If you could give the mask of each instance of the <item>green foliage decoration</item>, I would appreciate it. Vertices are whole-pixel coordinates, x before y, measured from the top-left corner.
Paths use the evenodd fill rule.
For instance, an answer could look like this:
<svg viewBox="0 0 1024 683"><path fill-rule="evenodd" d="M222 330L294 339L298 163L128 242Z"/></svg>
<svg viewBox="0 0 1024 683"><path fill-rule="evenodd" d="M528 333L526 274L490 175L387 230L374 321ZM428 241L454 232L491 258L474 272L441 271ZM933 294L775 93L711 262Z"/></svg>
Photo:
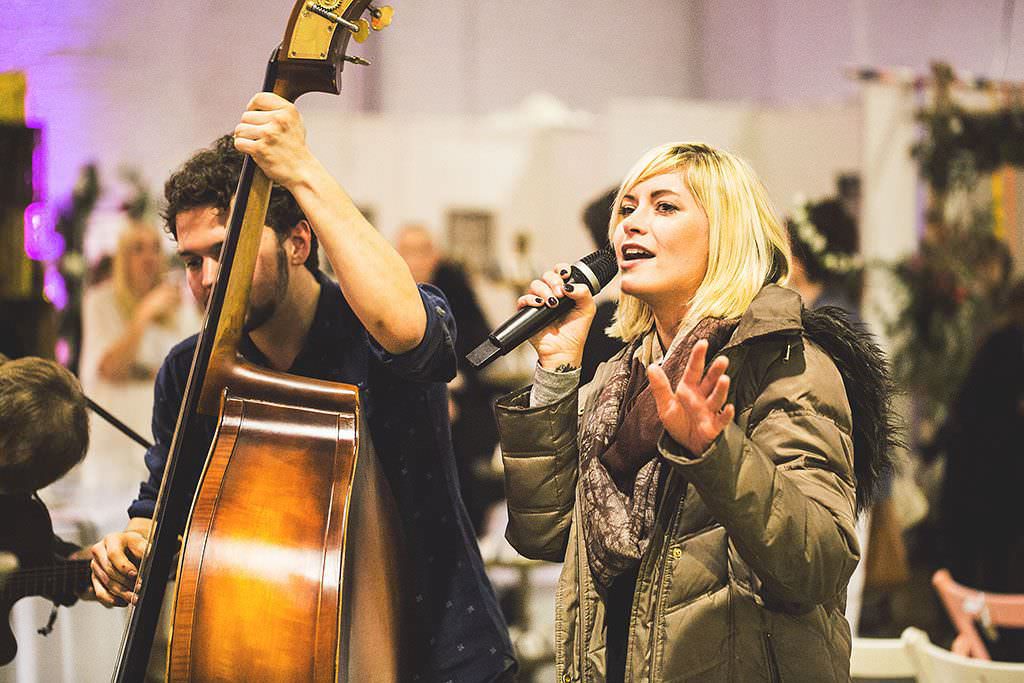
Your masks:
<svg viewBox="0 0 1024 683"><path fill-rule="evenodd" d="M946 64L933 65L933 79L937 86L934 104L917 113L922 126L922 138L910 151L929 190L925 230L918 251L888 268L902 290L900 311L889 322L888 331L893 342L892 361L897 378L914 399L924 433L940 423L968 369L977 344L991 328L1013 269L1009 249L994 235L991 200L979 200L976 190L985 176L1005 166L1024 167L1024 108L1016 97L1008 105L981 111L970 110L952 100L953 70ZM960 210L950 210L956 200L962 205Z"/></svg>

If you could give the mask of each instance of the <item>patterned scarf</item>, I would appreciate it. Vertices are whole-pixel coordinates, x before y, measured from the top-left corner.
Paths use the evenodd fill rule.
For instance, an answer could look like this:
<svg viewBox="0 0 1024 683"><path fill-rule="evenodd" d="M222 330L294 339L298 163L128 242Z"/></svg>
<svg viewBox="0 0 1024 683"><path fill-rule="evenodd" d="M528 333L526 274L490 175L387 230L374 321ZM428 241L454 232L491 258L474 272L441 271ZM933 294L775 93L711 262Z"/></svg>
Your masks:
<svg viewBox="0 0 1024 683"><path fill-rule="evenodd" d="M636 565L648 547L653 529L661 465L656 446L663 430L647 380L647 366L653 359L652 346L658 343L656 330L633 343L611 369L610 378L600 390L593 412L579 431L581 504L583 530L591 572L599 586L606 589L615 577ZM674 388L680 380L693 347L702 337L709 340L708 362L724 346L738 323L737 319L704 318L688 333L681 332L671 345L662 366Z"/></svg>

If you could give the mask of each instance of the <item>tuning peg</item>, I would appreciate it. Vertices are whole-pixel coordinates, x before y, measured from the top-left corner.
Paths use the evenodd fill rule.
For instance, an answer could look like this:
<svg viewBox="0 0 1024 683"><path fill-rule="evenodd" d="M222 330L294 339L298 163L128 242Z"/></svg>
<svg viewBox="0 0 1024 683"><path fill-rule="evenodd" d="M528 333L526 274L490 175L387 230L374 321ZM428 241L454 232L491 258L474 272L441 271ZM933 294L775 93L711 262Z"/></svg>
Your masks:
<svg viewBox="0 0 1024 683"><path fill-rule="evenodd" d="M346 55L344 58L346 62L361 66L367 66L371 65L371 61L352 55Z"/></svg>
<svg viewBox="0 0 1024 683"><path fill-rule="evenodd" d="M347 20L326 8L321 6L314 0L309 0L306 4L305 9L314 13L347 29L354 34L358 34L363 28L360 24L365 25L365 21L361 19L355 23ZM336 3L335 6L340 3Z"/></svg>
<svg viewBox="0 0 1024 683"><path fill-rule="evenodd" d="M363 42L368 38L370 29L367 21L361 18L355 21L356 29L351 29L354 40L359 43Z"/></svg>
<svg viewBox="0 0 1024 683"><path fill-rule="evenodd" d="M369 9L371 16L371 27L376 31L381 30L391 24L394 11L391 6L387 6L377 7L370 4Z"/></svg>
<svg viewBox="0 0 1024 683"><path fill-rule="evenodd" d="M357 42L364 42L368 37L370 28L368 22L364 19L359 19L354 22L349 21L317 4L314 0L309 0L306 5L306 9L345 28L350 31Z"/></svg>

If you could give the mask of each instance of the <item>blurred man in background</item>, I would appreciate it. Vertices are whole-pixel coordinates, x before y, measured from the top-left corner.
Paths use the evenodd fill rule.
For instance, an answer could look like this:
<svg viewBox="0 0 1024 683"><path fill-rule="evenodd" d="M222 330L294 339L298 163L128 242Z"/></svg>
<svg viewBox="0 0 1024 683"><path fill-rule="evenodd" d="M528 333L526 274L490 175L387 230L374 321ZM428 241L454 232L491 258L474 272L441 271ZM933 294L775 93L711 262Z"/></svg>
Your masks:
<svg viewBox="0 0 1024 683"><path fill-rule="evenodd" d="M450 385L450 411L453 445L458 466L462 495L477 535L483 533L486 514L491 505L504 498L500 480L487 474L497 440L497 429L492 407L496 393L466 357L491 331L465 271L459 264L445 258L428 229L420 224L410 224L401 228L396 239L396 249L408 265L416 282L433 284L443 291L448 300L458 331L455 345L458 365L458 375Z"/></svg>

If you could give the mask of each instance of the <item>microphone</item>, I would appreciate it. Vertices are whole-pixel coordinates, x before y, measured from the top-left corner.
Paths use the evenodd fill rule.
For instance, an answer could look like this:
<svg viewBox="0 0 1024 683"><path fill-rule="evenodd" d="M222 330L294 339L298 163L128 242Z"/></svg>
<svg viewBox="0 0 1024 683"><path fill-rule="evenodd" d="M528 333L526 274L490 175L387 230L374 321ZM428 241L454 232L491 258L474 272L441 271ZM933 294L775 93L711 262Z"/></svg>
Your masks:
<svg viewBox="0 0 1024 683"><path fill-rule="evenodd" d="M521 309L492 332L487 339L465 357L475 368L481 368L513 349L558 318L564 316L576 303L570 297L562 297L556 307L526 307ZM618 270L616 256L611 245L607 243L604 247L585 256L571 266L571 274L568 281L576 285L585 285L590 289L591 295L595 295L614 278Z"/></svg>

